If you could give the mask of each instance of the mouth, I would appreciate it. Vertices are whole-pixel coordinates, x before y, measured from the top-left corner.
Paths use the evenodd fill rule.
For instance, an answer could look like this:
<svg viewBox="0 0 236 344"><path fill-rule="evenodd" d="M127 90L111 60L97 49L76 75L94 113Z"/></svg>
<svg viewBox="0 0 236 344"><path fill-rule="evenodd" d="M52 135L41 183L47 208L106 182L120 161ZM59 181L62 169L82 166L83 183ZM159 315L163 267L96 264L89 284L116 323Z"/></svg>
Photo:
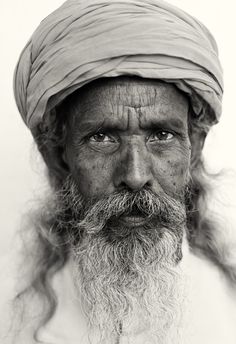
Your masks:
<svg viewBox="0 0 236 344"><path fill-rule="evenodd" d="M136 207L134 208L133 208L131 212L121 215L118 219L119 222L124 225L130 227L138 227L142 226L147 223L150 219L149 217L148 217L144 214Z"/></svg>
<svg viewBox="0 0 236 344"><path fill-rule="evenodd" d="M140 227L147 223L148 218L147 217L139 216L133 216L129 215L131 216L121 216L118 221L124 225L131 227Z"/></svg>

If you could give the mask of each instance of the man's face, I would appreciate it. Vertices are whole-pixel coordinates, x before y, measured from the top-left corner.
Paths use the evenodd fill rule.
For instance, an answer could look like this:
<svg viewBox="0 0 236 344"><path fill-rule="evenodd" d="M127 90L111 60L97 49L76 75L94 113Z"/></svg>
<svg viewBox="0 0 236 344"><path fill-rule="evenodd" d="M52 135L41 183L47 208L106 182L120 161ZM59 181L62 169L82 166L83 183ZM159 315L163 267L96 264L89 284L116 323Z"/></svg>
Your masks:
<svg viewBox="0 0 236 344"><path fill-rule="evenodd" d="M69 166L70 175L62 189L62 204L61 213L58 219L64 232L70 233L71 252L74 260L76 283L90 326L99 329L103 342L111 343L110 337L117 339L122 326L122 335L131 336L145 330L152 336L152 342L166 343L164 339L180 309L179 291L176 267L182 256L181 245L185 227L185 193L188 182L190 155L190 142L188 132L188 100L171 85L152 81L122 78L109 80L94 84L87 90L82 91L70 106L69 110L65 159Z"/></svg>
<svg viewBox="0 0 236 344"><path fill-rule="evenodd" d="M188 180L190 157L190 142L188 132L188 101L175 87L169 84L149 80L121 79L120 78L105 81L91 88L88 92L84 92L73 105L69 120L68 137L66 151L66 158L72 175L82 196L86 199L98 199L114 192L126 189L132 192L148 188L157 194L164 193L178 199ZM122 219L132 226L137 219L133 217Z"/></svg>

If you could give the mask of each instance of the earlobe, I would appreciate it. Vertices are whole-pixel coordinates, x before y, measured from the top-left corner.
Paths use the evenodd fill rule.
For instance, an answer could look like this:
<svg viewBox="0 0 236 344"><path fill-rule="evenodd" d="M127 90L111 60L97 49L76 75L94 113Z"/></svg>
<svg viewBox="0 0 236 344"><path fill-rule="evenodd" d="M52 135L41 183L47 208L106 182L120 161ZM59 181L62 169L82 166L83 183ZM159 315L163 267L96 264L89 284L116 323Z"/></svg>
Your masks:
<svg viewBox="0 0 236 344"><path fill-rule="evenodd" d="M60 147L55 147L51 148L47 147L43 147L45 148L40 150L40 151L49 170L50 175L54 176L57 180L61 181L65 180L69 173L69 167L67 164L65 156L64 149Z"/></svg>
<svg viewBox="0 0 236 344"><path fill-rule="evenodd" d="M66 150L64 147L62 154L62 159L64 163L68 166L68 161L66 151Z"/></svg>
<svg viewBox="0 0 236 344"><path fill-rule="evenodd" d="M42 156L47 166L50 179L57 183L63 183L69 173L69 167L67 163L65 148L64 146L55 144L55 141L48 139L47 141L38 127L32 130L33 136L37 144L38 149Z"/></svg>
<svg viewBox="0 0 236 344"><path fill-rule="evenodd" d="M191 146L192 147L191 152L191 168L193 168L197 166L199 161L201 158L204 145L206 136L207 134L205 131L198 128L192 128L190 136Z"/></svg>

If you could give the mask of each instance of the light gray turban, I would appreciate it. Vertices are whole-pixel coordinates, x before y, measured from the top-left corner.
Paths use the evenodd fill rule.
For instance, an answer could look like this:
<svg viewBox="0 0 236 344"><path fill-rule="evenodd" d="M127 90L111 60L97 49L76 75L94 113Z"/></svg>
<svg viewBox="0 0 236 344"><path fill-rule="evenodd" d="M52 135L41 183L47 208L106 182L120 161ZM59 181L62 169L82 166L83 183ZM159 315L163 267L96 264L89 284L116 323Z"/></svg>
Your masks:
<svg viewBox="0 0 236 344"><path fill-rule="evenodd" d="M45 115L70 94L84 85L96 79L106 77L115 77L123 75L132 75L146 78L157 79L174 84L189 96L195 115L205 118L209 125L215 123L220 118L223 88L222 71L218 56L217 46L214 39L208 30L199 21L177 8L160 0L69 0L45 19L41 23L22 52L15 73L14 86L15 96L19 111L28 127L32 129L40 123Z"/></svg>

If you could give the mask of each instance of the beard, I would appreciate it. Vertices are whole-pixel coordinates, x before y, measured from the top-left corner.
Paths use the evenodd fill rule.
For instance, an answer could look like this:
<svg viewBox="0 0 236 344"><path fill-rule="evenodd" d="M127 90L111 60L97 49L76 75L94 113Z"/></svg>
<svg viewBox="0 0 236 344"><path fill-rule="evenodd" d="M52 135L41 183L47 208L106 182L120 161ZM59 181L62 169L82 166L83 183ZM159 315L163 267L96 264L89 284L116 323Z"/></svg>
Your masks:
<svg viewBox="0 0 236 344"><path fill-rule="evenodd" d="M182 257L182 241L185 229L186 218L185 201L185 191L176 199L165 194L157 195L150 190L144 189L138 192L121 191L98 199L84 199L78 190L76 185L70 176L61 191L57 193L57 210L58 228L67 233L69 249L73 262L73 275L75 287L87 322L90 341L96 343L119 343L119 337L134 338L142 333L147 343L178 343L180 339L180 325L183 311L184 287L184 279L178 264ZM142 226L127 226L119 219L135 212L142 215L146 220Z"/></svg>

